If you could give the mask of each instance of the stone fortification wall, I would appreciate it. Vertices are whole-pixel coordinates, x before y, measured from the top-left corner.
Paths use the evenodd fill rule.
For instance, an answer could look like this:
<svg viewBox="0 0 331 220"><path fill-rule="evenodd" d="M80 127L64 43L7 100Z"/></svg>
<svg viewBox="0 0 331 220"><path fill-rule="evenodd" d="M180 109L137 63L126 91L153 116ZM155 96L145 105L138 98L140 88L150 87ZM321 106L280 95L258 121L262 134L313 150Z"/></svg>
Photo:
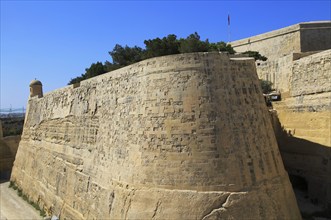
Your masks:
<svg viewBox="0 0 331 220"><path fill-rule="evenodd" d="M20 139L20 135L3 137L3 130L1 120L0 122L0 182L4 181L8 181L13 165L18 146Z"/></svg>
<svg viewBox="0 0 331 220"><path fill-rule="evenodd" d="M331 41L330 37L331 33L331 21L325 21L323 22L310 22L302 23L294 25L273 31L243 39L236 41L230 43L237 52L244 52L249 50L258 51L263 55L267 57L269 61L276 60L284 56L294 53L331 49Z"/></svg>
<svg viewBox="0 0 331 220"><path fill-rule="evenodd" d="M282 93L283 97L287 91L288 94L290 87L290 78L292 74L293 56L293 54L291 54L286 56L282 57L277 60L261 62L257 62L257 73L259 78L262 79L272 82L272 87L277 90L278 90Z"/></svg>
<svg viewBox="0 0 331 220"><path fill-rule="evenodd" d="M322 52L306 57L300 59L294 62L293 67L293 73L291 79L291 96L294 97L302 96L311 95L322 93L327 93L331 92L331 50L327 50ZM330 103L325 107L330 108Z"/></svg>
<svg viewBox="0 0 331 220"><path fill-rule="evenodd" d="M233 42L232 43L236 51L241 52L248 50L255 50L268 57L267 61L257 61L257 71L259 78L271 81L275 89L280 90L282 97L282 101L273 103L274 108L277 110L277 120L280 124L277 139L285 166L288 172L293 175L297 175L305 178L308 184L308 190L310 198L317 201L324 206L331 210L331 192L330 185L331 161L330 163L331 130L330 126L331 122L330 116L331 84L330 80L331 76L330 52L331 46L331 21L315 22L302 23L249 38Z"/></svg>
<svg viewBox="0 0 331 220"><path fill-rule="evenodd" d="M6 142L1 139L0 140L0 182L4 181L8 181L8 180L10 177L10 173L13 165L14 159L9 147L6 143Z"/></svg>
<svg viewBox="0 0 331 220"><path fill-rule="evenodd" d="M104 219L149 218L175 219L244 218L258 219L275 218L300 218L295 199L280 157L275 138L256 74L255 64L253 59L230 59L227 55L216 53L194 53L154 58L81 82L80 86L62 88L47 94L42 98L33 97L29 100L24 128L11 179L32 199L52 213L68 218Z"/></svg>
<svg viewBox="0 0 331 220"><path fill-rule="evenodd" d="M331 121L330 117L331 105L330 101L331 99L331 49L323 52L319 53L294 61L293 68L293 73L290 79L290 97L287 98L280 102L275 102L274 105L278 112L282 124L287 131L298 137L330 147L331 146L330 127Z"/></svg>
<svg viewBox="0 0 331 220"><path fill-rule="evenodd" d="M315 51L331 49L331 21L327 21L325 22L315 22L301 23L300 26L300 37L301 51L299 52L304 52Z"/></svg>
<svg viewBox="0 0 331 220"><path fill-rule="evenodd" d="M293 52L300 52L300 25L295 25L258 35L232 42L231 43L232 47L238 52L243 52L251 50L252 51L257 51L268 58L268 60L275 60L282 56L287 55Z"/></svg>
<svg viewBox="0 0 331 220"><path fill-rule="evenodd" d="M312 52L298 53L294 53L281 57L277 60L265 61L256 61L257 67L257 73L259 78L272 82L273 88L281 92L283 97L288 97L292 86L290 81L293 73L293 67L294 61L307 56L320 52L321 51L316 51Z"/></svg>
<svg viewBox="0 0 331 220"><path fill-rule="evenodd" d="M307 57L302 58L293 62L292 74L290 78L290 89L289 96L280 102L274 102L273 104L277 112L280 123L281 131L277 131L278 135L278 142L286 168L290 174L297 175L305 178L308 184L308 190L310 198L318 202L328 208L331 213L331 147L331 101L331 50L327 50Z"/></svg>
<svg viewBox="0 0 331 220"><path fill-rule="evenodd" d="M324 22L307 22L294 25L248 38L232 42L231 43L234 48L237 52L244 52L249 50L258 51L263 55L267 57L268 61L257 61L257 71L259 78L273 82L273 87L287 96L291 88L290 82L290 78L292 74L292 69L293 61L323 50L331 49L331 21L326 21Z"/></svg>

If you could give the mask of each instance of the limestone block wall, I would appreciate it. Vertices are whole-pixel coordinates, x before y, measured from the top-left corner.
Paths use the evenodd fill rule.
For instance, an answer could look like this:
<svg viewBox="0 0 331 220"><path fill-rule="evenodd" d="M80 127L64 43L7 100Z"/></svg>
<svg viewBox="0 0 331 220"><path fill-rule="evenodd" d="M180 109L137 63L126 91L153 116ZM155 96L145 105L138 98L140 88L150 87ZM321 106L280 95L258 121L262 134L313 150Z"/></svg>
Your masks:
<svg viewBox="0 0 331 220"><path fill-rule="evenodd" d="M291 26L269 32L247 38L231 42L232 47L238 52L243 52L251 50L252 51L257 51L261 54L267 57L269 61L277 60L279 58L286 55L290 54L294 52L301 52L300 37L300 25L296 24Z"/></svg>
<svg viewBox="0 0 331 220"><path fill-rule="evenodd" d="M313 22L301 23L300 26L300 35L301 51L299 52L304 52L315 51L331 49L331 21L326 21L324 22Z"/></svg>
<svg viewBox="0 0 331 220"><path fill-rule="evenodd" d="M330 37L331 31L331 21L318 21L316 22L307 22L301 23L280 29L258 35L243 39L231 42L231 44L237 52L244 52L249 50L258 51L263 55L267 57L271 61L276 60L284 56L295 53L324 50L331 49L331 41Z"/></svg>
<svg viewBox="0 0 331 220"><path fill-rule="evenodd" d="M51 213L67 218L84 219L168 218L173 219L249 218L265 219L269 217L295 219L300 217L294 196L282 163L272 128L259 84L253 59L230 58L226 55L217 53L194 53L154 58L84 81L74 87L66 87L47 94L42 98L34 97L29 100L22 138L16 158L11 179L28 195Z"/></svg>
<svg viewBox="0 0 331 220"><path fill-rule="evenodd" d="M297 137L318 143L330 147L331 145L330 129L331 120L330 116L331 106L331 49L323 52L319 53L294 61L293 68L293 73L290 80L291 88L290 93L290 97L279 103L274 103L279 113L281 122L285 129Z"/></svg>
<svg viewBox="0 0 331 220"><path fill-rule="evenodd" d="M313 51L315 52L296 53L292 53L288 55L281 57L278 60L256 61L258 78L262 79L267 80L273 83L272 86L275 89L281 92L283 97L288 97L292 85L290 81L293 73L293 67L294 61L313 54L321 52L322 51Z"/></svg>
<svg viewBox="0 0 331 220"><path fill-rule="evenodd" d="M326 93L331 92L331 49L300 59L294 62L293 69L293 73L291 79L291 96L294 97L310 95L321 93ZM326 102L326 107L330 107L330 102L329 105L328 106Z"/></svg>
<svg viewBox="0 0 331 220"><path fill-rule="evenodd" d="M283 96L285 92L289 92L290 88L290 78L292 74L293 56L293 54L289 54L291 55L288 55L278 59L279 60L267 61L263 62L257 61L257 73L259 78L262 79L272 82L272 86L273 88L282 92Z"/></svg>
<svg viewBox="0 0 331 220"><path fill-rule="evenodd" d="M286 136L279 135L278 142L286 168L290 174L302 176L308 181L308 190L311 198L317 200L321 204L328 208L331 213L331 151L331 67L331 49L299 59L293 62L292 74L290 80L290 96L282 101L273 103L278 115L282 132L285 132Z"/></svg>

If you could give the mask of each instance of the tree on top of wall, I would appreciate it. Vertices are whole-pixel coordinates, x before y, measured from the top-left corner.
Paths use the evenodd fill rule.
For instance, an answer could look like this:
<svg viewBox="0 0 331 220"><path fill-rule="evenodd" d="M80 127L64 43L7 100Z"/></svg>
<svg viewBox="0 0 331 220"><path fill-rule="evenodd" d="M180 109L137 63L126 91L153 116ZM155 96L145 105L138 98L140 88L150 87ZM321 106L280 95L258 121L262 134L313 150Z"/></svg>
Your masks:
<svg viewBox="0 0 331 220"><path fill-rule="evenodd" d="M179 40L178 40L176 35L172 34L170 34L166 37L161 38L163 39L158 38L146 40L144 42L146 48L144 52L144 59L146 59L161 56L175 54L179 54L180 52L179 50L180 44Z"/></svg>
<svg viewBox="0 0 331 220"><path fill-rule="evenodd" d="M85 69L85 73L78 77L71 79L69 83L67 84L74 84L86 79L91 78L95 76L97 76L107 72L107 68L100 62L96 62L98 63L92 63L90 67Z"/></svg>
<svg viewBox="0 0 331 220"><path fill-rule="evenodd" d="M145 59L161 56L168 55L183 53L199 52L216 51L226 52L232 54L236 53L235 52L231 45L224 42L210 43L208 39L204 40L205 41L201 40L199 34L196 32L187 37L178 39L176 35L172 34L162 38L149 39L144 41L145 49L141 48L137 46L131 47L127 46L123 46L116 44L112 51L109 52L113 62L106 61L104 64L100 62L94 63L88 68L85 69L85 73L77 77L70 80L69 84L73 84L92 77L103 74L110 71L138 62Z"/></svg>

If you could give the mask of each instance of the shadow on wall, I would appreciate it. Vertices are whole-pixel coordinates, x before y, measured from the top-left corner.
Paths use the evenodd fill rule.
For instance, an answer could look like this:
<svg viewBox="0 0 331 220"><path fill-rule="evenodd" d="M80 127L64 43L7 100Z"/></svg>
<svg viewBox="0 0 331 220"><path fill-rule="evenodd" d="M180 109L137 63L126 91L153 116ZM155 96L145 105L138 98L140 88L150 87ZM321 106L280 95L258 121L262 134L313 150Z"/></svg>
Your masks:
<svg viewBox="0 0 331 220"><path fill-rule="evenodd" d="M330 147L292 136L294 135L287 132L281 124L276 113L278 112L272 111L272 122L278 144L284 165L290 177L293 187L302 190L306 190L309 198L311 202L324 208L327 214L331 217L331 147Z"/></svg>
<svg viewBox="0 0 331 220"><path fill-rule="evenodd" d="M1 118L0 125L0 183L7 181L9 181L13 165L18 148L19 143L20 141L24 123L24 117L20 116L16 117L11 116L7 117Z"/></svg>
<svg viewBox="0 0 331 220"><path fill-rule="evenodd" d="M13 164L15 156L12 153L9 146L8 146L6 142L1 139L0 140L0 183L4 182L9 180Z"/></svg>
<svg viewBox="0 0 331 220"><path fill-rule="evenodd" d="M0 137L0 183L4 182L9 181L10 178L13 165L16 155L21 137L20 135L17 135L13 136L8 136L1 139Z"/></svg>

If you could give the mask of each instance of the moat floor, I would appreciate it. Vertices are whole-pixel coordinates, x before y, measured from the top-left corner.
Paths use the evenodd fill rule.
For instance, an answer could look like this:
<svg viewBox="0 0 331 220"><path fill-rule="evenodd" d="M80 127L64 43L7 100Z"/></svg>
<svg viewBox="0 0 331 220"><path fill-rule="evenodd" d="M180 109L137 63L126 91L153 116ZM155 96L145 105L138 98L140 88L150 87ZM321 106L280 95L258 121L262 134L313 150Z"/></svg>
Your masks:
<svg viewBox="0 0 331 220"><path fill-rule="evenodd" d="M43 219L39 214L39 212L35 209L28 203L18 196L16 191L11 188L9 188L9 182L5 182L0 184L0 219L3 220L16 220L23 219L21 220L36 219Z"/></svg>

